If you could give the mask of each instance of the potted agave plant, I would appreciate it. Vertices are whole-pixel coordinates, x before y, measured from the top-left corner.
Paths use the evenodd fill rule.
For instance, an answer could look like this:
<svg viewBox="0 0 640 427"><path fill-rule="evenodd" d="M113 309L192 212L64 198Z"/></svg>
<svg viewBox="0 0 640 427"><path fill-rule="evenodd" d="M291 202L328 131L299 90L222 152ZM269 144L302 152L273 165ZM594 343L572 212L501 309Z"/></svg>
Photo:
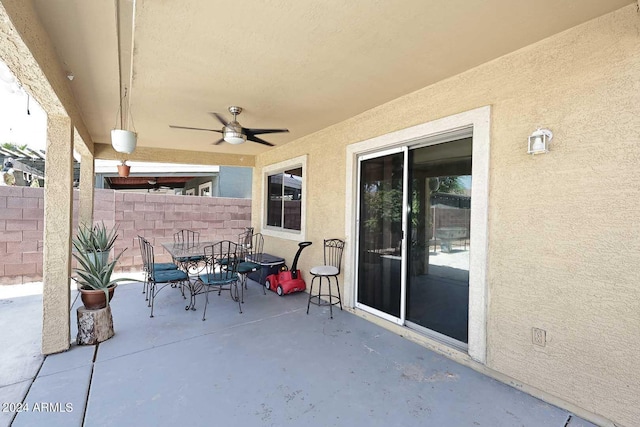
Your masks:
<svg viewBox="0 0 640 427"><path fill-rule="evenodd" d="M117 227L108 230L103 221L92 226L84 224L80 224L76 237L72 240L73 245L77 252L82 253L88 253L90 258L101 258L104 265L108 260L109 254L114 245L117 238Z"/></svg>
<svg viewBox="0 0 640 427"><path fill-rule="evenodd" d="M117 282L129 279L120 278L112 280L111 276L118 261L126 249L119 253L113 260L109 262L109 254L118 236L116 226L109 231L102 222L92 227L81 225L76 236L73 240L73 245L76 250L73 255L78 262L78 267L74 269L81 298L86 309L92 310L106 307L112 299Z"/></svg>

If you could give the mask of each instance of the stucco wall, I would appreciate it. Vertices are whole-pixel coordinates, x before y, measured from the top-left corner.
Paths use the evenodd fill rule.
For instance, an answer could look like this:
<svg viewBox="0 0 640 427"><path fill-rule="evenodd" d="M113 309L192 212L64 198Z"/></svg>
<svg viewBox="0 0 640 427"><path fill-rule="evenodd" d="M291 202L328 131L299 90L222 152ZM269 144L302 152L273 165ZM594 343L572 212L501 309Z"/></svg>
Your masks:
<svg viewBox="0 0 640 427"><path fill-rule="evenodd" d="M220 197L251 198L252 190L251 186L253 169L249 168L238 167L220 166L219 185Z"/></svg>
<svg viewBox="0 0 640 427"><path fill-rule="evenodd" d="M257 157L254 178L253 212L261 212L262 167L307 154L307 239L315 242L300 259L303 272L322 260L321 239L345 236L345 153L346 145L490 104L491 108L488 282L487 367L623 425L638 425L640 412L640 292L638 268L640 264L640 176L637 172L640 161L640 15L632 5L439 83L410 94ZM550 153L534 157L526 154L527 137L538 127L548 127L555 133ZM265 247L277 244L290 258L295 251L296 242L267 237ZM532 345L532 326L546 330L546 347ZM260 228L261 215L254 215L254 227ZM352 292L353 284L345 284L346 292Z"/></svg>

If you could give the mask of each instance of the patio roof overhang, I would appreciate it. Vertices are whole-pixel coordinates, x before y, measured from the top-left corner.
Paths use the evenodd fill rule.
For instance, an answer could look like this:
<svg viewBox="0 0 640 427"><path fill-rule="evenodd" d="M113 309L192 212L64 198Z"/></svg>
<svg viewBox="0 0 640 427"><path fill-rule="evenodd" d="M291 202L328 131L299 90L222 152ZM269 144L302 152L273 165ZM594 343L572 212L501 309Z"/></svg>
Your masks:
<svg viewBox="0 0 640 427"><path fill-rule="evenodd" d="M109 152L109 132L115 125L120 98L126 93L139 139L135 157L147 157L153 154L173 161L172 150L211 154L201 161L236 164L272 148L257 143L211 145L220 138L218 133L168 128L170 124L218 130L222 126L209 112L217 112L230 119L227 108L233 104L245 108L238 120L245 126L257 128L289 128L289 134L270 134L265 138L278 147L399 97L496 58L628 4L634 0L535 1L491 0L479 2L441 0L428 2L412 0L399 6L391 1L373 6L331 0L318 5L254 2L224 3L201 0L189 2L160 2L124 0L93 2L74 0L1 0L2 7L23 41L2 55L23 85L44 105L49 114L68 114L79 136L91 153L96 142L96 158L114 158ZM238 18L227 21L219 17Z"/></svg>

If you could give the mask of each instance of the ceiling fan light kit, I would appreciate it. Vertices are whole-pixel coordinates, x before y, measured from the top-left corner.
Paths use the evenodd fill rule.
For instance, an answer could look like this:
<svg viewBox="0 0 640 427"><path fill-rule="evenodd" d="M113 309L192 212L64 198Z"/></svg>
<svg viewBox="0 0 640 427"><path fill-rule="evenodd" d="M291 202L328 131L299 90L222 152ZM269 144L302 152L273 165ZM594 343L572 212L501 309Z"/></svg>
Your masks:
<svg viewBox="0 0 640 427"><path fill-rule="evenodd" d="M226 132L224 138L225 141L231 144L235 145L244 143L246 141L246 137L240 133L234 132Z"/></svg>
<svg viewBox="0 0 640 427"><path fill-rule="evenodd" d="M241 144L245 142L247 138L245 134L244 135L242 131L242 127L236 120L236 115L242 111L242 108L238 107L230 107L229 109L234 115L234 120L226 124L222 129L224 141L234 145Z"/></svg>

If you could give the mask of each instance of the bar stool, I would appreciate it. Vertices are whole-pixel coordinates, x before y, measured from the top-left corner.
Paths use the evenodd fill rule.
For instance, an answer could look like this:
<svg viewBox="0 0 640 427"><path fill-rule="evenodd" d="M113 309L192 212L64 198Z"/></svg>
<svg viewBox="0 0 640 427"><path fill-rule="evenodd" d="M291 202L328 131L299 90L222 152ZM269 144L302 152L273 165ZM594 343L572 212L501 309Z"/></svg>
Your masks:
<svg viewBox="0 0 640 427"><path fill-rule="evenodd" d="M320 306L330 306L330 317L333 318L332 309L333 305L339 304L342 311L341 298L338 277L341 270L341 263L343 250L345 242L339 239L326 239L324 242L324 264L311 268L310 272L313 276L310 287L307 310L307 315L309 312L309 307L311 303ZM328 294L322 294L322 282L325 277L328 283ZM332 276L335 280L338 296L333 295L331 289L332 285L331 280ZM316 279L319 279L318 293L313 296L313 287Z"/></svg>

